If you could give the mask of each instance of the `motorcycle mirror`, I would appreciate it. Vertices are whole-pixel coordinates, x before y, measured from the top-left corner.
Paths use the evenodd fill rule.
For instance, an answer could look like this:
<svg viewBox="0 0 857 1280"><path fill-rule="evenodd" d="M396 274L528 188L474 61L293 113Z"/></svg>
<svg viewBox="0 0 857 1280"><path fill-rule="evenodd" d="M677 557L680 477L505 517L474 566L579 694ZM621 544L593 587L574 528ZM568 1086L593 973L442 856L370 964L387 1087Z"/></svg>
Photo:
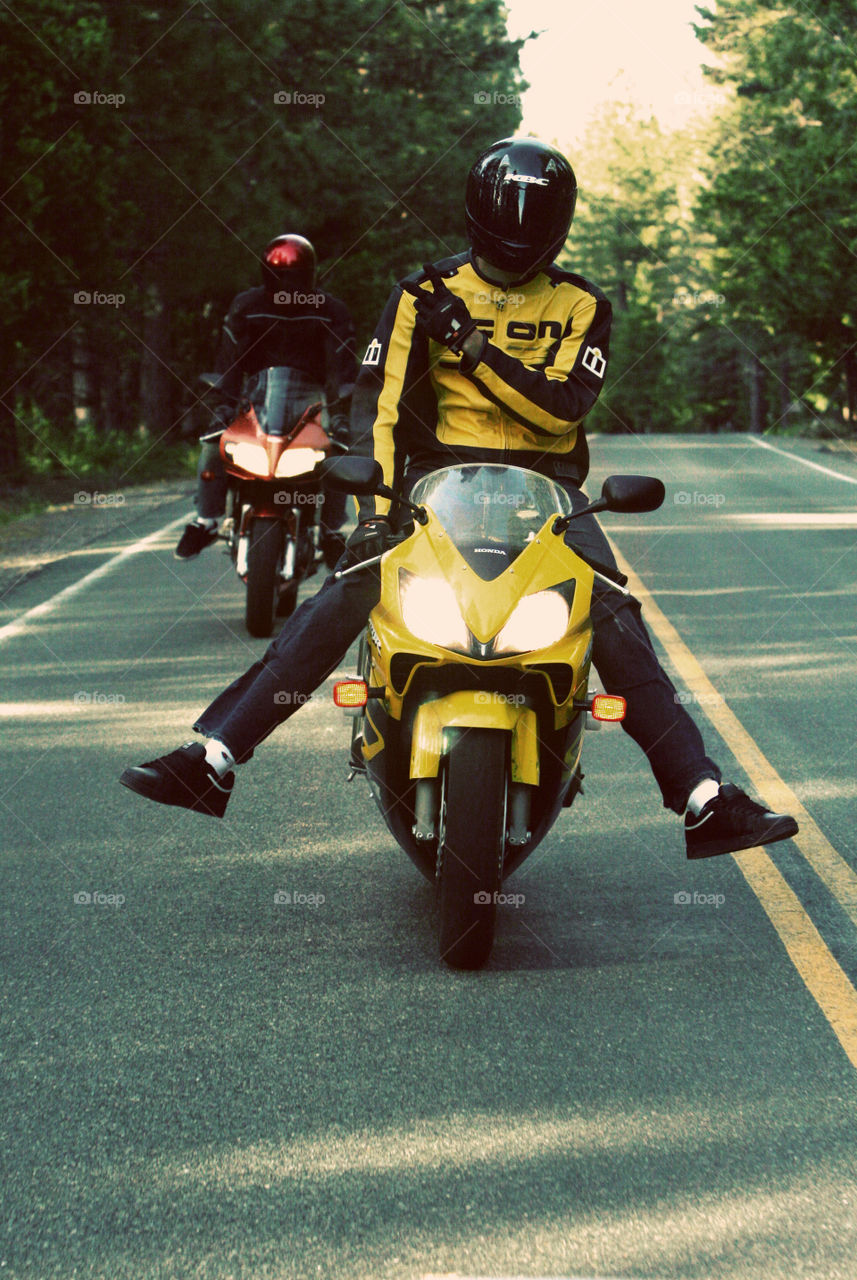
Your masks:
<svg viewBox="0 0 857 1280"><path fill-rule="evenodd" d="M372 458L351 455L346 457L329 458L323 462L320 469L323 480L334 491L366 496L376 494L383 483L383 473L380 464Z"/></svg>
<svg viewBox="0 0 857 1280"><path fill-rule="evenodd" d="M575 519L587 514L609 510L617 512L643 512L657 509L662 505L665 495L665 487L658 478L633 475L613 475L606 478L603 484L601 496L587 506L569 515L557 518L552 525L552 532L557 535L565 533Z"/></svg>
<svg viewBox="0 0 857 1280"><path fill-rule="evenodd" d="M665 486L661 480L654 477L634 475L614 475L606 478L602 487L602 499L606 510L629 513L653 511L662 505L665 495Z"/></svg>

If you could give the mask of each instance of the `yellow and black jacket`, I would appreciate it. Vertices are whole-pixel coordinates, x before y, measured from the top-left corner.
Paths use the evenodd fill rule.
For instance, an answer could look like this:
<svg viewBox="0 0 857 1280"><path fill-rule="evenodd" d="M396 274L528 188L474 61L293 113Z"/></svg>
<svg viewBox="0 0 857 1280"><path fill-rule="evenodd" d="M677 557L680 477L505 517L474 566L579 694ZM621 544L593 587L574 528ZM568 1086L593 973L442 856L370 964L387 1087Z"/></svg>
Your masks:
<svg viewBox="0 0 857 1280"><path fill-rule="evenodd" d="M502 462L524 466L580 485L588 472L588 451L581 420L595 402L603 384L607 364L611 310L607 297L581 276L550 266L525 283L503 289L480 276L469 254L463 253L435 264L450 291L461 297L479 328L489 338L475 366L429 339L415 323L414 298L398 284L390 297L364 357L355 391L352 416L352 435L357 451L372 453L382 466L385 482L399 488L406 468L422 472L458 462ZM388 510L386 501L360 500L361 518ZM421 269L407 278L419 284L427 279Z"/></svg>

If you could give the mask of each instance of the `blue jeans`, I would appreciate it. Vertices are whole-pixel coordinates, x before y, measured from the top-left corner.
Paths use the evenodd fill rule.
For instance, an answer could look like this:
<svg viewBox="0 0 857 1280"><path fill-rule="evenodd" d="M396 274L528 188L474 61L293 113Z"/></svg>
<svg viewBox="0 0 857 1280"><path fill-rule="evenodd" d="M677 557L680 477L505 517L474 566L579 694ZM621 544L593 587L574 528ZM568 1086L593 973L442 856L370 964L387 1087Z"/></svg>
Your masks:
<svg viewBox="0 0 857 1280"><path fill-rule="evenodd" d="M329 575L316 595L302 604L285 624L264 655L212 702L194 725L195 731L220 739L240 763L250 758L255 747L301 706L342 661L352 643L361 634L381 592L377 565L339 580ZM676 690L658 660L642 619L640 602L595 581L591 610L594 637L593 662L606 691L624 696L628 702L623 728L644 751L667 807L682 814L692 788L704 778L721 779L717 765L706 756L700 731L676 696ZM593 559L616 570L610 546L594 516L589 514L572 522L566 541ZM589 503L586 495L577 487L565 485L575 510Z"/></svg>

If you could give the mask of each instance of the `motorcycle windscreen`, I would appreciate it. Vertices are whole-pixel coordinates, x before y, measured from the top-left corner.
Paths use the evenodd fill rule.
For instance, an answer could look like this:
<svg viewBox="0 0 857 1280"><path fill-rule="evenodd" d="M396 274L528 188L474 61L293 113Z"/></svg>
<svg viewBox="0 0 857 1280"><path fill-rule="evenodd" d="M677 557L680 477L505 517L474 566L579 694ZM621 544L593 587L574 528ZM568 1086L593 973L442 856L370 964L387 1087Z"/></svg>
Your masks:
<svg viewBox="0 0 857 1280"><path fill-rule="evenodd" d="M247 393L254 407L261 429L269 435L282 436L289 434L307 410L315 405L321 406L324 401L324 390L303 372L290 367L282 366L268 368L252 376L248 383Z"/></svg>
<svg viewBox="0 0 857 1280"><path fill-rule="evenodd" d="M500 576L534 538L552 514L571 514L570 500L564 490L552 480L526 469L495 464L471 464L445 468L427 475L415 485L410 496L413 502L431 508L472 570L483 580L490 581Z"/></svg>

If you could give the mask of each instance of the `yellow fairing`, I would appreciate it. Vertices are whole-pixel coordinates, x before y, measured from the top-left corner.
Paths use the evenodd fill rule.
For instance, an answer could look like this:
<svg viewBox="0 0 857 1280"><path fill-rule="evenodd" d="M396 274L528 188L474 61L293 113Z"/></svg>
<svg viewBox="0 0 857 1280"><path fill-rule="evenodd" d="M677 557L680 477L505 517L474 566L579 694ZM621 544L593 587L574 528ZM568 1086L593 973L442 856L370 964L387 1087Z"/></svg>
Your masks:
<svg viewBox="0 0 857 1280"><path fill-rule="evenodd" d="M444 731L453 728L489 728L511 732L511 780L536 786L539 782L537 715L530 708L510 703L500 695L474 691L458 691L420 706L415 717L412 738L410 777L414 779L436 777L444 750Z"/></svg>
<svg viewBox="0 0 857 1280"><path fill-rule="evenodd" d="M546 589L573 578L579 583L568 628L571 633L587 619L593 578L591 569L565 545L562 536L551 533L552 518L547 521L537 536L500 576L490 581L483 580L469 567L434 514L430 511L428 524L418 529L415 536L385 558L385 568L401 564L419 577L441 576L452 586L465 621L477 640L485 642L498 633L521 596ZM387 571L384 575L381 605L396 615L399 611L397 574Z"/></svg>
<svg viewBox="0 0 857 1280"><path fill-rule="evenodd" d="M478 640L486 642L498 633L521 598L575 578L576 585L567 631L556 643L542 649L478 662L479 669L486 672L493 668L515 668L524 672L529 667L563 662L574 669L572 695L586 687L591 653L591 629L589 618L593 574L589 566L565 545L562 535L552 534L550 518L536 537L499 577L484 582L468 565L431 510L427 525L417 527L413 536L386 554L382 563L382 596L372 615L372 683L386 685L389 711L395 719L401 715L403 689L395 690L389 678L391 658L397 653L424 654L427 662L464 663L474 666L474 658L416 638L403 624L399 592L399 567L405 568L420 578L443 578L452 587L467 626ZM571 718L571 698L556 710L556 727Z"/></svg>

